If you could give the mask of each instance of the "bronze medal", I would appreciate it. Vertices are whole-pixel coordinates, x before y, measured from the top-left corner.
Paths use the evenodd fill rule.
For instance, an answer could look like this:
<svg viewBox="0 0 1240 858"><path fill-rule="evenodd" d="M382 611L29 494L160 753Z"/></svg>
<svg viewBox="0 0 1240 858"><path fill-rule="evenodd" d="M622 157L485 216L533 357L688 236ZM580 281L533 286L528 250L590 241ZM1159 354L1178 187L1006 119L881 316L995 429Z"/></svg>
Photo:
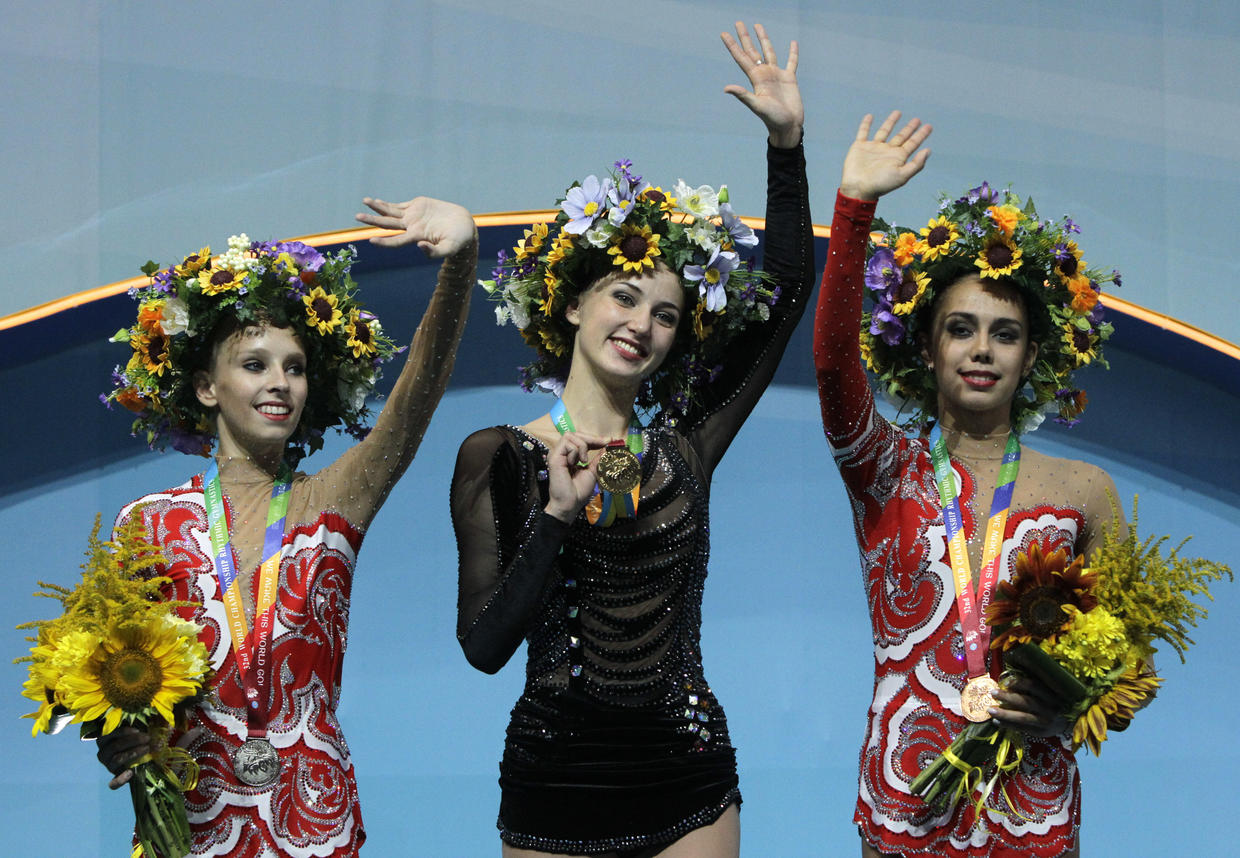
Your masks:
<svg viewBox="0 0 1240 858"><path fill-rule="evenodd" d="M616 494L629 494L640 484L641 478L640 463L636 455L621 442L615 442L603 451L597 463L596 476L598 484L603 490Z"/></svg>
<svg viewBox="0 0 1240 858"><path fill-rule="evenodd" d="M985 722L991 719L988 709L1000 705L993 695L999 688L998 683L988 675L970 678L961 693L961 709L964 716L967 720L977 723Z"/></svg>
<svg viewBox="0 0 1240 858"><path fill-rule="evenodd" d="M233 769L239 780L246 785L253 787L266 787L278 778L281 766L276 750L265 738L249 738L232 755Z"/></svg>

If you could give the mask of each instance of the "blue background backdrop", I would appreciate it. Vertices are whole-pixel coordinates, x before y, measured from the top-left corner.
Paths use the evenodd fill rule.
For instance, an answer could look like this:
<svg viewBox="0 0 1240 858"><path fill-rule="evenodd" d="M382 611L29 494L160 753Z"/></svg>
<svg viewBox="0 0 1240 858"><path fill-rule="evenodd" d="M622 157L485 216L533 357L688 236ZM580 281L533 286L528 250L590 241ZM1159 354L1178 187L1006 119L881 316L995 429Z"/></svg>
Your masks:
<svg viewBox="0 0 1240 858"><path fill-rule="evenodd" d="M346 5L328 1L220 0L207 4L133 0L48 0L6 4L0 36L0 157L0 316L133 274L145 259L168 260L239 231L264 239L318 232L345 225L363 194L401 200L418 193L460 201L474 212L547 208L568 183L628 156L652 182L730 183L740 213L761 213L762 164L742 154L756 127L722 87L743 80L717 38L736 18L764 21L783 55L789 40L799 39L810 157L824 201L860 115L897 108L935 123L934 156L917 192L891 199L884 212L897 222L925 222L935 191L1011 182L1049 217L1071 212L1082 225L1086 261L1125 272L1124 296L1240 343L1240 311L1232 293L1240 268L1231 237L1240 180L1240 3L1209 0L1074 0L898 2L631 0L621 5L605 0L357 0Z"/></svg>

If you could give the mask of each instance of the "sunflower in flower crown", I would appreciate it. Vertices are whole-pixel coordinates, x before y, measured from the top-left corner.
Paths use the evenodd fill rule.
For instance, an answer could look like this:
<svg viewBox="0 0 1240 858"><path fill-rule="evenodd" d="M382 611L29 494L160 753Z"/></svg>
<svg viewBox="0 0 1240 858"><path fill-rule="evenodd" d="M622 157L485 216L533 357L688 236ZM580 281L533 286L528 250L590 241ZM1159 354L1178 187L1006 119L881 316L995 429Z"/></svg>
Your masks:
<svg viewBox="0 0 1240 858"><path fill-rule="evenodd" d="M565 308L585 289L608 274L624 272L640 276L662 266L678 275L686 292L684 320L675 345L664 364L648 378L638 401L645 408L684 412L695 400L695 391L718 372L727 343L749 324L767 320L778 296L767 275L740 258L742 252L756 247L758 238L731 209L726 188L692 187L679 180L671 194L633 174L631 161L616 161L611 175L601 180L593 174L566 190L554 223L533 225L509 252L501 251L491 279L479 282L496 303L498 324L512 323L538 355L522 372L522 386L561 390L571 358L573 330L564 317Z"/></svg>
<svg viewBox="0 0 1240 858"><path fill-rule="evenodd" d="M214 441L210 415L193 394L193 373L209 365L212 340L224 326L273 325L292 329L305 349L311 379L338 379L339 384L312 384L300 424L289 441L288 457L293 462L321 447L323 431L333 427L359 438L366 433L366 395L381 377L381 366L396 353L396 345L385 334L377 318L357 304L355 283L349 273L356 254L351 245L329 256L302 242L253 242L245 234L230 237L226 253L213 257L205 246L164 270L149 261L142 269L151 282L130 292L139 304L136 324L117 333L111 340L130 344L130 359L112 373L113 390L101 397L106 405L115 402L134 413L133 434L143 436L153 449L170 445L183 452L207 455Z"/></svg>
<svg viewBox="0 0 1240 858"><path fill-rule="evenodd" d="M1081 230L1067 215L1057 221L1041 219L1031 201L1023 201L1009 189L997 190L984 183L956 199L942 197L938 213L921 228L911 229L874 221L881 238L870 243L865 278L869 307L863 315L861 338L867 365L887 391L905 403L903 426L922 426L933 418L937 401L936 379L922 357L922 335L929 331L936 296L966 274L1011 283L1021 291L1029 311L1031 335L1040 348L1025 389L1017 392L1012 405L1011 424L1023 433L1037 427L1046 413L1056 414L1056 421L1069 426L1077 424L1087 399L1072 381L1072 372L1088 363L1107 367L1101 349L1114 330L1105 319L1099 299L1104 283L1121 284L1118 271L1107 273L1087 266L1073 236Z"/></svg>

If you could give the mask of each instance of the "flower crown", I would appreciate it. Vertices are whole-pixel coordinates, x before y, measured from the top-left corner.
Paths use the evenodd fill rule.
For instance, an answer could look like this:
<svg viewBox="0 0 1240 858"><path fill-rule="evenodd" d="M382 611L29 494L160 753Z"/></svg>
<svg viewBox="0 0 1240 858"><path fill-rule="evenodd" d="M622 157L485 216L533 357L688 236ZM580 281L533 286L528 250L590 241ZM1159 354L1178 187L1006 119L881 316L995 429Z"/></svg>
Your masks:
<svg viewBox="0 0 1240 858"><path fill-rule="evenodd" d="M308 398L299 425L289 440L287 453L294 462L323 446L322 433L333 426L357 438L365 437L366 398L381 375L380 366L398 351L374 315L362 310L355 300L356 285L348 273L357 253L351 245L329 256L302 242L252 242L245 234L229 237L227 253L213 258L208 246L186 257L180 264L161 270L152 261L141 267L151 283L129 292L140 303L136 323L112 337L113 342L129 342L132 352L126 367L113 370L113 391L100 397L108 407L114 400L136 414L132 434L144 434L152 449L170 445L181 452L208 455L214 440L214 427L194 391L193 373L209 366L211 339L220 323L287 326L297 335L307 355Z"/></svg>
<svg viewBox="0 0 1240 858"><path fill-rule="evenodd" d="M638 400L640 407L684 413L695 399L695 389L718 373L725 345L750 322L767 320L780 292L768 275L741 260L737 249L757 246L757 235L732 212L725 185L717 192L708 186L692 188L679 180L671 195L633 175L630 160L615 161L615 173L600 181L594 174L568 189L553 224L536 223L509 253L501 249L491 280L479 281L492 300L498 301L497 322L514 324L539 356L523 370L522 385L527 391L536 386L559 393L567 376L575 329L564 317L566 306L591 284L610 273L649 274L659 261L679 276L686 291L685 319L691 318L664 363L646 381Z"/></svg>
<svg viewBox="0 0 1240 858"><path fill-rule="evenodd" d="M860 339L862 357L890 394L906 403L910 415L899 424L908 427L925 425L933 418L938 404L935 377L922 358L922 334L929 334L934 296L966 274L1013 284L1026 296L1032 338L1040 347L1025 390L1017 392L1012 405L1012 425L1022 432L1037 428L1047 411L1058 413L1055 421L1073 427L1087 404L1086 393L1073 385L1072 374L1080 366L1093 363L1106 367L1101 345L1113 334L1099 301L1102 283L1121 284L1118 270L1108 274L1086 267L1073 236L1081 230L1067 215L1059 221L1040 220L1031 200L1024 204L1011 190L994 190L986 182L956 200L941 196L938 216L917 232L876 219L875 227L884 237L869 244L865 279L871 306L863 315Z"/></svg>

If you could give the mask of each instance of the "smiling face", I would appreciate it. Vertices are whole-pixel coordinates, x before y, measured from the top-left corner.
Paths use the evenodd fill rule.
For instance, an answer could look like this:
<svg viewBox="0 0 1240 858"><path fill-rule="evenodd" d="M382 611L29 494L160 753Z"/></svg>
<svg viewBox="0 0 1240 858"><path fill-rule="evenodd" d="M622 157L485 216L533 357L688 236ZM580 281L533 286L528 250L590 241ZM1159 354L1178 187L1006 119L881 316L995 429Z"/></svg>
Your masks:
<svg viewBox="0 0 1240 858"><path fill-rule="evenodd" d="M650 273L639 276L628 273L604 277L585 290L566 308L565 319L576 328L570 377L586 369L599 379L638 386L642 380L660 367L674 345L684 308L684 291L678 276L660 266Z"/></svg>
<svg viewBox="0 0 1240 858"><path fill-rule="evenodd" d="M952 284L937 301L931 328L931 341L923 356L936 378L938 389L938 415L946 425L985 434L1009 428L1011 403L1037 357L1037 343L1031 341L1026 311L1016 287L968 276Z"/></svg>
<svg viewBox="0 0 1240 858"><path fill-rule="evenodd" d="M297 428L307 397L306 356L299 340L290 329L265 325L247 327L233 332L215 345L209 369L195 374L195 391L199 401L206 407L215 411L220 456L247 457L262 460L279 459L289 438Z"/></svg>

